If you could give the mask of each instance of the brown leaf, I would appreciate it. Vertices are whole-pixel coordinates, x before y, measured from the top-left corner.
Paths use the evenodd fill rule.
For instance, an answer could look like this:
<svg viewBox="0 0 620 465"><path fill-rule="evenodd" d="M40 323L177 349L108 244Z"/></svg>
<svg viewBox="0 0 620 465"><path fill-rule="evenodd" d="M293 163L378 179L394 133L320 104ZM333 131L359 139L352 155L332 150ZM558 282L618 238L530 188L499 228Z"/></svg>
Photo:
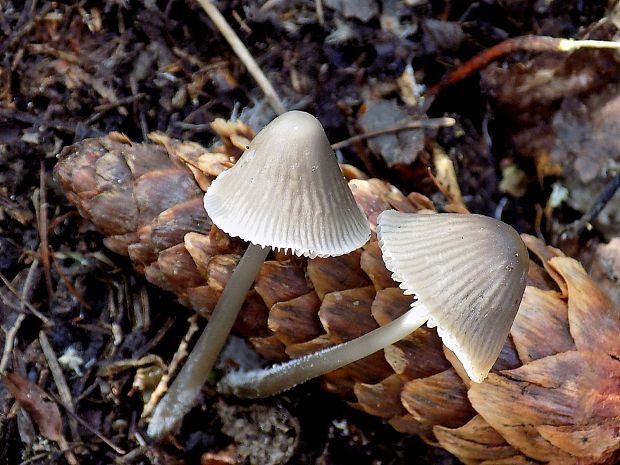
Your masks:
<svg viewBox="0 0 620 465"><path fill-rule="evenodd" d="M198 166L200 170L207 174L212 176L216 176L227 169L233 166L229 156L224 154L212 153L208 153L201 156L198 162Z"/></svg>
<svg viewBox="0 0 620 465"><path fill-rule="evenodd" d="M51 401L43 389L31 382L14 373L7 373L3 378L7 388L11 394L29 414L37 426L41 435L48 439L58 443L63 442L62 429L63 429L62 418L58 407L55 402Z"/></svg>
<svg viewBox="0 0 620 465"><path fill-rule="evenodd" d="M435 207L431 199L424 195L416 192L412 192L407 195L408 201L412 204L416 211L425 210L432 211L436 211Z"/></svg>
<svg viewBox="0 0 620 465"><path fill-rule="evenodd" d="M371 150L384 159L387 165L391 167L397 164L412 164L416 159L419 151L423 150L424 138L424 130L414 130L395 134L385 134L369 139L367 143ZM410 123L412 119L405 109L394 100L367 99L360 113L358 121L364 132L371 132L385 129L399 125ZM355 4L357 9L357 2L349 2Z"/></svg>

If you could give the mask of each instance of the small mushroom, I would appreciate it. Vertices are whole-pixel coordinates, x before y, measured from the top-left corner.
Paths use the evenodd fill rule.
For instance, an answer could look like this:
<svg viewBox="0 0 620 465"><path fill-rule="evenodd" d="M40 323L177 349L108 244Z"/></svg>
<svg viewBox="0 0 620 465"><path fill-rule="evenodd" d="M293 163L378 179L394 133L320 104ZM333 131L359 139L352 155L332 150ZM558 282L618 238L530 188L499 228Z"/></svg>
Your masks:
<svg viewBox="0 0 620 465"><path fill-rule="evenodd" d="M227 338L247 293L268 253L273 248L313 258L346 254L366 243L371 234L367 219L355 200L342 174L324 131L317 119L305 112L292 111L279 116L257 134L235 166L219 175L209 188L204 198L205 208L214 224L228 234L250 242L246 252L235 269L212 314L208 324L168 392L156 407L147 432L152 437L157 437L172 428L189 410L208 376Z"/></svg>
<svg viewBox="0 0 620 465"><path fill-rule="evenodd" d="M462 363L469 377L476 382L482 382L500 353L518 309L525 288L528 266L528 256L526 248L517 232L505 223L480 215L448 214L418 214L402 213L390 210L379 215L377 232L385 263L406 294L415 294L417 299L408 312L386 325L351 341L263 370L230 373L220 383L220 390L244 397L266 397L365 357L400 340L426 322L430 327L436 327L445 345L454 352Z"/></svg>

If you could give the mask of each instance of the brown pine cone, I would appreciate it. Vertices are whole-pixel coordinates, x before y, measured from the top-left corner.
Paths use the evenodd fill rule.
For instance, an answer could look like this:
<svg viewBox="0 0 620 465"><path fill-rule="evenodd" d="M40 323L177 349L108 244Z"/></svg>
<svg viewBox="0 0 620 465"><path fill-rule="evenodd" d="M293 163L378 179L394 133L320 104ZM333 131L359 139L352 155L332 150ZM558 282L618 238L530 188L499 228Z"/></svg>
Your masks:
<svg viewBox="0 0 620 465"><path fill-rule="evenodd" d="M424 327L393 346L323 377L323 385L366 412L383 418L400 431L421 435L425 440L450 451L466 464L589 464L612 463L620 446L620 343L615 342L620 332L620 314L577 262L530 236L523 237L533 255L526 292L510 337L489 378L482 384L471 384L455 356L444 348L435 331ZM252 134L242 123L215 122L223 144L210 153L198 144L175 141L157 133L150 136L154 144L134 144L119 134L88 140L65 149L54 172L72 203L106 235L106 245L115 252L128 256L149 281L175 293L183 303L200 312L209 313L244 249L244 244L213 227L202 207L202 194L217 174L233 164ZM248 338L258 352L272 361L284 360L359 336L394 319L409 309L410 297L404 296L385 269L374 233L370 242L360 250L339 258L307 259L276 254L263 265L235 329ZM367 179L353 167L342 167L353 192L374 227L377 215L389 207L408 212L434 208L431 202L421 194L404 195L394 187L378 179Z"/></svg>

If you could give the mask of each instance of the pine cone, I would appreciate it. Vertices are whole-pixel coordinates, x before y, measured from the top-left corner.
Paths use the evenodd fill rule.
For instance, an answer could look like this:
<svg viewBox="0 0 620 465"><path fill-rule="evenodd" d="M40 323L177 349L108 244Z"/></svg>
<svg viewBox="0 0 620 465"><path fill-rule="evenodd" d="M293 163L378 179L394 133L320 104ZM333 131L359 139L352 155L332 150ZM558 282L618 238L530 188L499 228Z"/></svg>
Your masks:
<svg viewBox="0 0 620 465"><path fill-rule="evenodd" d="M533 254L526 293L511 334L489 378L482 384L471 383L454 355L444 348L434 329L422 328L393 346L323 377L324 387L345 397L351 404L390 423L399 431L421 435L426 441L445 448L467 464L589 464L612 463L620 446L620 373L618 369L620 314L577 262L531 236L522 237ZM151 134L152 144L134 144L119 134L88 140L64 149L54 173L73 204L106 236L105 243L111 250L128 256L149 281L175 293L182 303L208 315L244 249L244 244L213 227L202 207L202 194L216 175L233 164L253 134L244 124L216 121L214 125L223 144L210 152L197 144L175 141L161 134ZM425 196L413 193L406 196L385 181L367 178L353 167L342 166L356 199L368 216L374 236L362 249L341 257L309 260L277 253L263 265L235 328L266 358L277 362L353 338L395 319L409 309L410 297L404 296L384 266L374 232L377 215L384 210L417 211L434 207Z"/></svg>

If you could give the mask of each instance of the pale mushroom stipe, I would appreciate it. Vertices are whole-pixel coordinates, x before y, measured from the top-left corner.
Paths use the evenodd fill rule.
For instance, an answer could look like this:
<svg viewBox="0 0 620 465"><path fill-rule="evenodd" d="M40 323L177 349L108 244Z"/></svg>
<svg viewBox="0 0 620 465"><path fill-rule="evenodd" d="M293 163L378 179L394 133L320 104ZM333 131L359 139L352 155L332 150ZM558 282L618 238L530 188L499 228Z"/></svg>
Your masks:
<svg viewBox="0 0 620 465"><path fill-rule="evenodd" d="M405 294L417 296L410 310L388 324L350 341L266 369L246 372L236 371L223 378L219 385L220 391L244 397L266 397L290 388L309 379L326 373L363 358L400 340L425 323L437 330L445 345L455 353L472 381L482 383L500 353L518 309L525 287L529 261L526 248L517 232L505 223L480 215L452 214L428 214L402 213L390 210L382 212L378 219L377 233L386 266Z"/></svg>
<svg viewBox="0 0 620 465"><path fill-rule="evenodd" d="M219 175L207 190L204 199L205 209L215 225L228 234L250 242L246 252L235 269L210 318L208 324L169 390L156 408L148 428L150 437L157 437L173 428L191 408L207 378L225 342L248 292L263 262L272 248L311 258L342 255L361 247L370 238L370 229L366 217L356 202L341 172L334 153L322 127L316 118L306 112L290 111L278 117L257 134L239 160L233 167Z"/></svg>

